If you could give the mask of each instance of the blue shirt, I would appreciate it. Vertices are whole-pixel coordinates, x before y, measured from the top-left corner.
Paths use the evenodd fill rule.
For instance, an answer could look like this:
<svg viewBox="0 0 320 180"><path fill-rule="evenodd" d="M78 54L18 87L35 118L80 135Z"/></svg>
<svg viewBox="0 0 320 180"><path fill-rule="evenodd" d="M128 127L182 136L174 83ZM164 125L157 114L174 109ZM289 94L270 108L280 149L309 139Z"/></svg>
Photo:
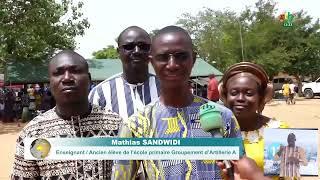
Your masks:
<svg viewBox="0 0 320 180"><path fill-rule="evenodd" d="M152 104L147 105L144 110L130 117L128 121L125 121L119 133L119 137L139 137L168 138L191 138L212 137L212 134L204 131L201 127L199 115L199 107L209 101L194 95L193 103L188 106L181 108L176 108L163 105L159 100ZM148 179L201 179L222 179L219 167L211 160L149 160L147 161L143 161L146 175ZM241 137L241 134L239 126L232 112L224 106L214 103L220 112L222 117L222 122L224 129L223 137ZM133 179L141 161L120 160L115 162L112 178L117 179L121 178L128 179Z"/></svg>

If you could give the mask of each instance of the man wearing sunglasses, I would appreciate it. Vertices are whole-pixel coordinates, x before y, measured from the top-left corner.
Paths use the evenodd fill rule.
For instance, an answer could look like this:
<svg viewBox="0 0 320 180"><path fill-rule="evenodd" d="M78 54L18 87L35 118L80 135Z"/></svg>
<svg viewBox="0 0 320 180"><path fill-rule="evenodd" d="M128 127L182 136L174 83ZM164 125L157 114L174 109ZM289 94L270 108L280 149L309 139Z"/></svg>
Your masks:
<svg viewBox="0 0 320 180"><path fill-rule="evenodd" d="M89 102L111 110L119 114L123 119L127 119L131 115L144 108L144 106L158 99L159 95L159 82L157 78L148 72L148 66L150 59L151 38L145 30L136 26L130 26L121 32L118 38L118 50L122 64L123 72L103 81L92 89L89 95ZM143 176L140 168L138 177Z"/></svg>
<svg viewBox="0 0 320 180"><path fill-rule="evenodd" d="M149 74L148 69L151 41L149 34L141 28L136 26L130 26L121 32L118 38L118 51L122 63L123 73L114 76L104 81L91 90L89 96L89 100L92 104L96 104L111 110L119 114L124 119L126 119L138 110L142 110L144 106L158 99L159 93L159 83L157 79L154 75Z"/></svg>
<svg viewBox="0 0 320 180"><path fill-rule="evenodd" d="M193 50L192 41L188 33L182 28L175 26L169 26L160 30L153 38L151 52L152 57L151 62L160 81L160 99L154 103L147 105L144 110L135 114L125 121L119 132L119 137L131 137L138 138L142 137L163 138L189 138L212 137L211 133L205 132L201 127L199 117L199 107L209 101L192 94L189 89L189 80L192 69L196 59L196 54ZM143 162L145 173L147 179L221 179L220 170L218 166L212 161L192 160L163 160L157 161L149 160ZM241 137L241 132L231 111L222 105L216 104L216 107L220 110L224 127L223 137ZM135 175L137 169L141 161L134 161L122 160L114 164L112 179L121 179L121 177L126 177L126 179L132 179Z"/></svg>

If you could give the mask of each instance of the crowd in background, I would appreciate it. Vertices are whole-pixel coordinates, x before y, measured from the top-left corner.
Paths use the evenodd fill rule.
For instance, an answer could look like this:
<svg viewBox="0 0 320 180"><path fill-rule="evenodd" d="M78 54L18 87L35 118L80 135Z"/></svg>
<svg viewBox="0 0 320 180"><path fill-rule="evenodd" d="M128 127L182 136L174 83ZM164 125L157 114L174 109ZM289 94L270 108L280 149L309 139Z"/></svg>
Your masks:
<svg viewBox="0 0 320 180"><path fill-rule="evenodd" d="M28 121L35 117L38 113L46 111L54 107L55 105L55 101L50 91L49 87L45 85L34 84L24 85L24 88L20 89L0 88L0 119L4 122L14 122L20 119L24 122Z"/></svg>
<svg viewBox="0 0 320 180"><path fill-rule="evenodd" d="M49 86L46 84L29 84L24 86L24 88L20 89L0 88L0 121L5 122L13 122L17 121L21 119L23 123L32 119L38 114L47 111L55 106L55 102L54 98L51 94ZM209 76L210 80L209 80L208 84L195 86L195 82L190 82L190 90L192 93L201 97L209 99L213 101L219 101L218 82L213 74ZM91 82L90 90L96 86L97 82Z"/></svg>
<svg viewBox="0 0 320 180"><path fill-rule="evenodd" d="M21 119L23 123L29 121L39 113L47 111L55 106L55 101L50 91L49 85L37 84L27 84L23 89L0 88L0 121L5 122L15 122ZM203 86L198 86L196 91L195 89L196 87L192 84L193 93L202 97L207 98L207 85ZM94 87L96 83L92 83L90 90Z"/></svg>

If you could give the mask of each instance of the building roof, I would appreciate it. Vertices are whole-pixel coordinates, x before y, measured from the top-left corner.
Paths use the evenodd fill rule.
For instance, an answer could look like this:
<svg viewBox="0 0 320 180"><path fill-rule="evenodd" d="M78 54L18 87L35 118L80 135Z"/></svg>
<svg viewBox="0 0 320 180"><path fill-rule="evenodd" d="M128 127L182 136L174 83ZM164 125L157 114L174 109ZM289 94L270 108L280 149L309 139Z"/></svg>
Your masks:
<svg viewBox="0 0 320 180"><path fill-rule="evenodd" d="M5 73L5 77L4 79L6 83L35 83L48 82L48 64L46 63L38 63L27 61L21 61L23 62L13 63L8 63L7 66Z"/></svg>
<svg viewBox="0 0 320 180"><path fill-rule="evenodd" d="M9 82L14 83L39 83L48 82L48 78L47 67L48 63L32 63L28 61L23 62L15 63L9 63L7 66L7 75L4 80L9 83ZM89 70L93 81L102 81L110 77L115 74L122 72L122 65L120 59L89 59L88 62L89 66ZM191 74L191 77L204 77L214 73L218 77L223 75L221 72L211 65L206 62L202 59L198 58L195 63L194 67ZM150 72L154 74L154 71L151 65L149 65Z"/></svg>

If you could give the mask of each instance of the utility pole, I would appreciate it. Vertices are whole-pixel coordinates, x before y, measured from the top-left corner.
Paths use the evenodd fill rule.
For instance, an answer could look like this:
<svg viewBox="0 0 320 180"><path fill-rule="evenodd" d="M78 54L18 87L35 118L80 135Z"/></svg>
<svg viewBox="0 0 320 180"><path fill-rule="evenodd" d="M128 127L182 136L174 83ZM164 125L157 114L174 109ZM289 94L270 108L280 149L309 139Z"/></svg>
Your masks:
<svg viewBox="0 0 320 180"><path fill-rule="evenodd" d="M241 25L241 24L240 20L238 20L239 24L239 30L240 36L241 46L242 58L242 62L244 62L244 51L243 45L242 32L241 28L242 30Z"/></svg>

